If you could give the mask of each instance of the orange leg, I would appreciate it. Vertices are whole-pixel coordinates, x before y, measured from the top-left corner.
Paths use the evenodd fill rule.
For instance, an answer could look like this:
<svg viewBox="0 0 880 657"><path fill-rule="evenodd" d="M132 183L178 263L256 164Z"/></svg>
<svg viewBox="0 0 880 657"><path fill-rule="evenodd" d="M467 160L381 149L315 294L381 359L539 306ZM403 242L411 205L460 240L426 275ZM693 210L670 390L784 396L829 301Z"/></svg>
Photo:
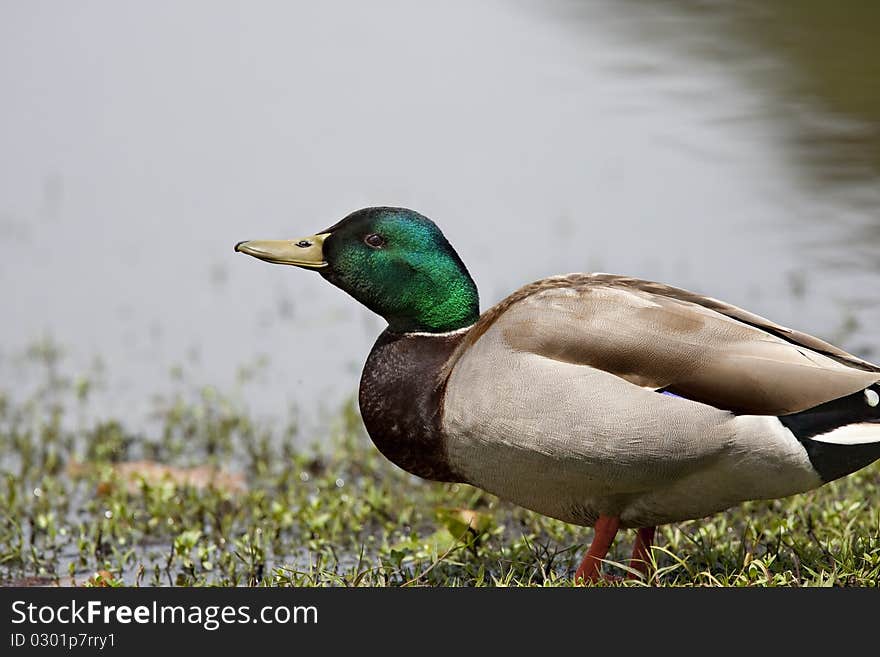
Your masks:
<svg viewBox="0 0 880 657"><path fill-rule="evenodd" d="M608 516L600 515L595 524L595 531L594 538L587 553L575 574L575 582L594 582L600 579L599 571L601 560L605 558L618 530L620 522L619 518Z"/></svg>
<svg viewBox="0 0 880 657"><path fill-rule="evenodd" d="M643 574L647 572L647 569L650 562L650 548L655 537L656 527L646 527L638 529L629 566L637 570ZM628 577L635 578L632 574Z"/></svg>

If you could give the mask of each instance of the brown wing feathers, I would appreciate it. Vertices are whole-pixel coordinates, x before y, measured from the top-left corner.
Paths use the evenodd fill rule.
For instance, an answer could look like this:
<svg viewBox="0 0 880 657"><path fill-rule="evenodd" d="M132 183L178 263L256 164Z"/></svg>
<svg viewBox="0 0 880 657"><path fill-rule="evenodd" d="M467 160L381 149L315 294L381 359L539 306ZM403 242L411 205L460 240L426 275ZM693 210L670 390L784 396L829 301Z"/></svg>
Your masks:
<svg viewBox="0 0 880 657"><path fill-rule="evenodd" d="M794 331L736 307L680 289L648 281L605 274L575 274L544 279L521 289L484 313L458 349L460 354L477 340L489 326L498 323L511 347L540 356L602 369L641 386L667 390L678 395L739 413L779 415L801 411L863 389L880 379L880 368L810 335Z"/></svg>
<svg viewBox="0 0 880 657"><path fill-rule="evenodd" d="M803 346L810 350L820 353L847 365L872 372L880 372L880 366L871 363L858 358L816 337L783 326L737 307L712 298L699 295L689 291L667 285L639 279L608 274L593 274L587 276L596 281L606 281L612 285L640 290L694 304L704 307L773 335L791 343Z"/></svg>

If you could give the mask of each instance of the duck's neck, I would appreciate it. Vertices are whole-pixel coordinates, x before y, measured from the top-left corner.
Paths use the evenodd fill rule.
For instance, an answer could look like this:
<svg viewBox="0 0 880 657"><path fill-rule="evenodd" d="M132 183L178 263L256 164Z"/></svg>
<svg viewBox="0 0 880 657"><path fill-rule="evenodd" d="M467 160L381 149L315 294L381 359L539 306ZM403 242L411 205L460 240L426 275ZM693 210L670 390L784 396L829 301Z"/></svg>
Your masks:
<svg viewBox="0 0 880 657"><path fill-rule="evenodd" d="M363 421L372 440L383 455L401 468L420 477L440 481L464 481L448 463L441 423L446 384L444 367L470 328L443 333L397 333L387 330L379 336L366 362L360 382L359 401Z"/></svg>

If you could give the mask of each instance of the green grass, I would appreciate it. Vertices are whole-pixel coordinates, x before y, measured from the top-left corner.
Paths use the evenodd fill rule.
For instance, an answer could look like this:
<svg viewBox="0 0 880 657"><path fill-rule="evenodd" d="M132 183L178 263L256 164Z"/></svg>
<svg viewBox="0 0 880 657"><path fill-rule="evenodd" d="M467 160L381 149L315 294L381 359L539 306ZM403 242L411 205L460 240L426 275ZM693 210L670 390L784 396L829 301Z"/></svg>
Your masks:
<svg viewBox="0 0 880 657"><path fill-rule="evenodd" d="M378 454L363 431L355 406L349 402L319 435L303 436L294 421L266 424L248 415L235 400L208 387L188 395L183 388L158 404L155 427L143 435L132 433L122 421L85 422L91 384L87 379L66 379L58 374L58 353L43 347L31 356L46 369L46 382L30 398L16 402L0 391L0 583L82 585L453 586L568 586L592 532L528 512L471 487L424 482L397 469ZM880 572L880 469L877 465L816 491L782 500L749 503L706 519L660 528L652 568L647 577L603 586L876 586ZM182 481L180 475L195 465L241 475L214 486ZM121 463L146 460L176 467L169 478L132 475ZM608 559L624 563L632 545L633 532L621 532ZM618 565L606 564L605 573L626 574Z"/></svg>

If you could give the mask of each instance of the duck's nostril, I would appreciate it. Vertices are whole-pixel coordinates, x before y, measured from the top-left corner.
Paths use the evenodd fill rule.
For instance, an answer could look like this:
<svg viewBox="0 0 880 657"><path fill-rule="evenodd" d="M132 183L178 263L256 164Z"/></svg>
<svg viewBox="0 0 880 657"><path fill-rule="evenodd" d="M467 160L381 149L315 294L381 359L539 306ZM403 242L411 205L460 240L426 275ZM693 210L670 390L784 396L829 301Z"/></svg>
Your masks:
<svg viewBox="0 0 880 657"><path fill-rule="evenodd" d="M307 240L301 240L295 244L297 246L301 248L306 248L312 245L312 242L311 242Z"/></svg>

